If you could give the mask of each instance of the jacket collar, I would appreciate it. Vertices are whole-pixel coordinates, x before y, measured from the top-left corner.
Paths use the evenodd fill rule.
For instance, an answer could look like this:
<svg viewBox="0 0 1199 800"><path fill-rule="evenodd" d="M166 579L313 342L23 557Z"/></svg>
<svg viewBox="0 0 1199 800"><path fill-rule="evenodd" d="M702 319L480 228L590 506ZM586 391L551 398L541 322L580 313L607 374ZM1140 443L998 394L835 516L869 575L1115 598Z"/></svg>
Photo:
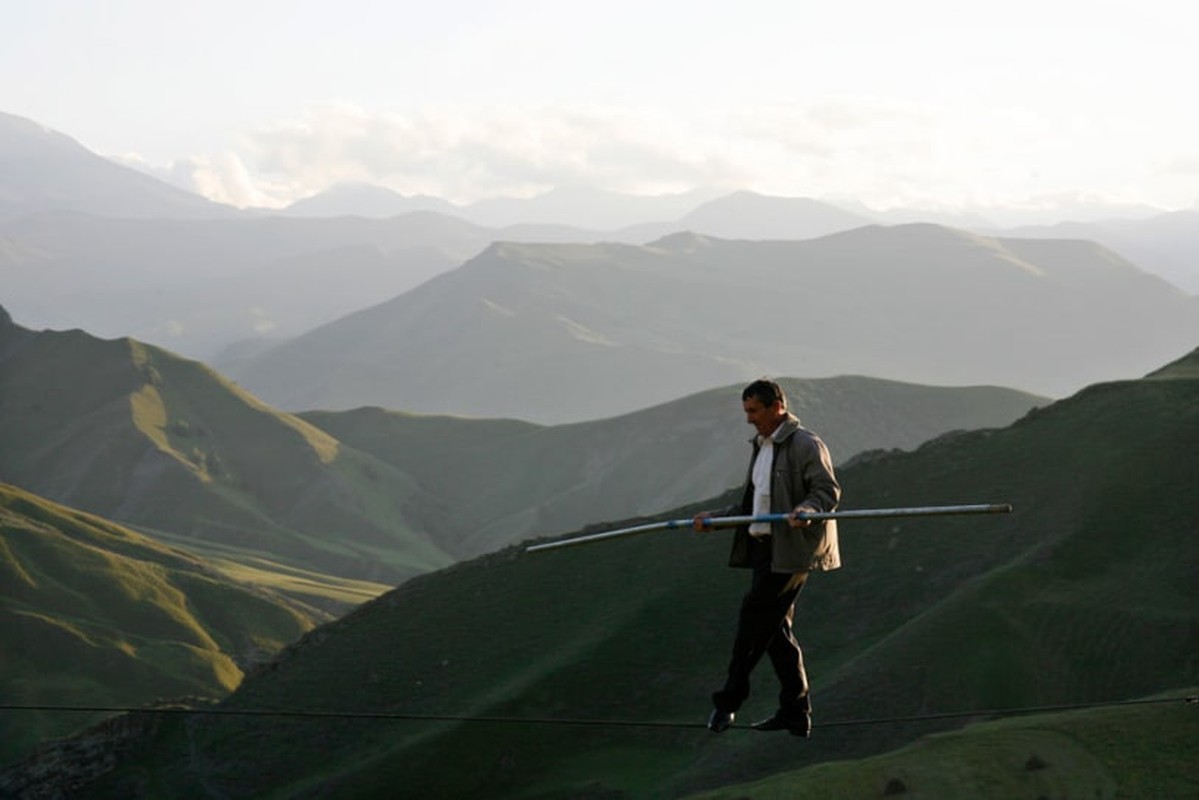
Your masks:
<svg viewBox="0 0 1199 800"><path fill-rule="evenodd" d="M785 417L778 427L770 437L774 443L778 444L783 442L796 432L800 427L800 419L792 413L788 411ZM757 445L757 434L748 440L756 447Z"/></svg>

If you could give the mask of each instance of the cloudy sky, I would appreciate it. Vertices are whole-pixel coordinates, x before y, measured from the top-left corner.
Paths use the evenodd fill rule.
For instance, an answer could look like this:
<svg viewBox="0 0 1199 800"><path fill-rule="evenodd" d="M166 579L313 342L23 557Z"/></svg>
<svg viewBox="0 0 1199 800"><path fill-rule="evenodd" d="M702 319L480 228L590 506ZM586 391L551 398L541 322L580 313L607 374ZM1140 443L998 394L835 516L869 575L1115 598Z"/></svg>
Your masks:
<svg viewBox="0 0 1199 800"><path fill-rule="evenodd" d="M7 0L0 30L0 108L66 133L98 153L138 163L224 202L278 206L341 181L363 181L464 202L497 195L532 195L556 186L586 186L622 192L659 193L699 188L744 188L772 194L858 200L874 207L1038 206L1076 198L1183 209L1199 200L1199 104L1193 100L1199 63L1185 0L1006 0L987 4L948 0L805 0L541 2L530 0Z"/></svg>

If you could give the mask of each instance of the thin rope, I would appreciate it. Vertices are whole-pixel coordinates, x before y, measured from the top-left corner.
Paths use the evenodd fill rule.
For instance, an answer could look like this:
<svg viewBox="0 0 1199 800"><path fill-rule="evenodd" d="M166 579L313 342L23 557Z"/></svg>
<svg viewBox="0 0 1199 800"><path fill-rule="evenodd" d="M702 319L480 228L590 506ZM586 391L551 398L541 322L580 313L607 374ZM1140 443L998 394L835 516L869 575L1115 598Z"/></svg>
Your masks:
<svg viewBox="0 0 1199 800"><path fill-rule="evenodd" d="M239 709L217 708L89 706L79 705L26 705L0 704L0 711L64 713L113 713L247 717L410 721L573 726L580 727L620 727L694 729L706 729L706 724L698 722L577 718L453 715L398 712L362 712L276 709ZM1187 697L1142 699L945 712L903 716L825 721L813 728L862 727L976 717L1000 718L1041 713L1051 713L1109 707L1173 704L1199 705L1199 696L1192 695Z"/></svg>

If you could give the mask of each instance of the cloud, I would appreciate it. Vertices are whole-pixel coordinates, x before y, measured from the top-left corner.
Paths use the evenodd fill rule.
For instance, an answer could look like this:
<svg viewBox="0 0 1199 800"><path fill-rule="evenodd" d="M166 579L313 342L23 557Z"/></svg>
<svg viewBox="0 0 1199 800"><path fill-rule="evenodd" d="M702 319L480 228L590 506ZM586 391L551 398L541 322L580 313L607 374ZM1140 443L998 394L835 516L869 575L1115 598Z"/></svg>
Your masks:
<svg viewBox="0 0 1199 800"><path fill-rule="evenodd" d="M997 106L967 98L951 106L850 97L812 102L677 108L591 104L428 107L404 113L371 111L342 101L312 106L296 118L280 120L245 133L235 147L218 155L187 158L175 164L176 180L213 199L236 205L278 207L344 181L384 185L406 195L427 194L462 203L495 196L531 196L558 187L582 186L626 193L665 193L695 189L746 189L787 196L852 197L876 208L917 205L960 208L1022 203L1031 197L1082 191L1131 201L1144 198L1149 180L1178 182L1193 162L1179 159L1165 178L1160 165L1094 148L1095 120L1079 118L1063 122L1030 108ZM1136 142L1139 128L1117 132L1127 141Z"/></svg>
<svg viewBox="0 0 1199 800"><path fill-rule="evenodd" d="M293 184L313 192L337 182L368 182L386 185L405 194L431 194L462 202L498 195L531 195L557 186L583 185L628 192L684 190L699 185L739 185L753 176L717 152L703 138L681 128L677 120L653 111L591 107L440 108L407 115L388 113L373 114L348 104L328 104L312 108L299 119L277 123L246 135L243 152L256 175L278 187Z"/></svg>

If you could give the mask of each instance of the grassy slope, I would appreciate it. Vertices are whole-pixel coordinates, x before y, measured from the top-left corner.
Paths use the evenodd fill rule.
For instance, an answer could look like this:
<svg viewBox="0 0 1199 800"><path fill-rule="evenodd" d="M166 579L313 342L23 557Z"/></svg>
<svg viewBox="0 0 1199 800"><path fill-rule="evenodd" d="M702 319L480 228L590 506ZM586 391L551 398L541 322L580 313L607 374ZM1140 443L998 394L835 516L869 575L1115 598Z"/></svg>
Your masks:
<svg viewBox="0 0 1199 800"><path fill-rule="evenodd" d="M349 412L312 412L300 416L354 448L367 452L411 475L421 488L421 507L438 513L428 517L427 527L457 553L471 557L526 538L574 530L597 520L653 514L724 490L743 476L749 432L737 436L736 426L743 424L737 385L713 390L616 418L551 427L513 421L413 415L368 408ZM996 387L930 387L857 377L817 380L783 379L793 409L805 420L819 421L819 431L840 463L868 448L910 448L953 429L1003 426L1011 423L1042 399L1024 393Z"/></svg>
<svg viewBox="0 0 1199 800"><path fill-rule="evenodd" d="M376 582L346 578L289 565L256 552L218 543L202 542L155 529L146 533L156 540L170 546L183 549L207 561L210 565L232 581L262 587L285 596L305 605L312 606L334 615L339 615L388 591L392 586Z"/></svg>
<svg viewBox="0 0 1199 800"><path fill-rule="evenodd" d="M120 795L129 779L168 792L200 784L263 796L391 796L399 786L415 794L528 797L613 791L648 797L682 795L827 761L872 757L953 725L945 722L850 729L819 723L870 717L1129 698L1196 684L1196 614L1193 455L1199 447L1199 383L1182 379L1098 385L1004 429L941 439L914 452L867 461L843 470L848 504L856 507L1008 500L1018 509L1012 516L845 524L845 570L815 578L801 599L797 624L815 686L817 733L808 743L735 731L721 737L690 729L641 729L399 722L274 720L203 719L188 728L197 758L180 748L178 724L164 724L154 745L96 791ZM416 579L290 648L273 668L249 679L228 701L229 708L293 708L671 720L700 724L707 713L707 695L721 677L743 572L723 569L727 537L668 533L540 554L505 551ZM769 672L764 669L743 718L752 719L772 710ZM241 756L254 743L254 760Z"/></svg>
<svg viewBox="0 0 1199 800"><path fill-rule="evenodd" d="M825 798L861 799L885 796L887 792L906 798L1075 798L1082 800L1113 797L1185 800L1199 795L1199 759L1195 759L1199 734L1199 710L1180 701L1172 704L1106 708L1008 719L973 725L959 731L926 737L902 749L865 759L830 762L776 775L751 784L732 786L694 796L693 800L799 800Z"/></svg>
<svg viewBox="0 0 1199 800"><path fill-rule="evenodd" d="M269 556L300 568L390 582L449 563L449 556L404 520L415 490L408 478L379 460L349 448L296 417L270 409L202 365L130 340L101 341L78 331L31 333L10 324L0 324L0 478L55 500L124 522Z"/></svg>
<svg viewBox="0 0 1199 800"><path fill-rule="evenodd" d="M118 525L48 501L5 484L0 484L0 635L0 673L5 704L140 704L182 694L222 697L239 684L244 666L264 659L325 619L265 592L230 583L211 566L189 554L166 547ZM64 734L97 715L70 716L6 712L0 716L0 760L9 760L41 739Z"/></svg>

